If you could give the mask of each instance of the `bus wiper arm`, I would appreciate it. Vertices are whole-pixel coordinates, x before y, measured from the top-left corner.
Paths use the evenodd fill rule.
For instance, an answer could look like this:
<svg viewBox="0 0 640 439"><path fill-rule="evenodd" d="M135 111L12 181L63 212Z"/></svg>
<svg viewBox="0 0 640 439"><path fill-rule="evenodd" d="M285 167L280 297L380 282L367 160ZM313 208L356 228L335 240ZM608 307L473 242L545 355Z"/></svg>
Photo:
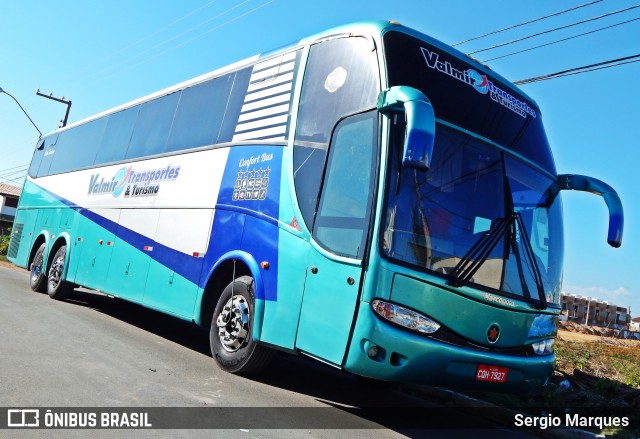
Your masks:
<svg viewBox="0 0 640 439"><path fill-rule="evenodd" d="M491 229L478 240L469 250L454 268L451 274L452 278L449 282L450 286L459 287L465 285L479 269L507 232L513 220L513 216L505 220L504 218L497 218L492 225Z"/></svg>
<svg viewBox="0 0 640 439"><path fill-rule="evenodd" d="M536 261L533 249L525 226L522 217L519 213L515 213L514 216L521 234L521 242L524 241L524 254L533 270L532 275L538 291L539 301L540 299L539 308L544 310L547 306L542 277L539 267ZM519 266L519 270L523 269ZM527 285L523 283L523 287Z"/></svg>

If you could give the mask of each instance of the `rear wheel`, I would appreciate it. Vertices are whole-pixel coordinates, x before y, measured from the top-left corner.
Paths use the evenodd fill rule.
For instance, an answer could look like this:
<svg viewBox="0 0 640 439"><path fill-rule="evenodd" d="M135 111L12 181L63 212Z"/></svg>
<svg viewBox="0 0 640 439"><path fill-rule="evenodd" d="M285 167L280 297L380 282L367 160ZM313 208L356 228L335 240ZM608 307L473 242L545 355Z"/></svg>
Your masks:
<svg viewBox="0 0 640 439"><path fill-rule="evenodd" d="M46 246L43 242L37 250L32 263L30 267L31 274L30 281L30 286L32 290L37 292L44 293L47 289L47 278L44 272L44 255Z"/></svg>
<svg viewBox="0 0 640 439"><path fill-rule="evenodd" d="M47 293L52 299L63 300L70 296L74 286L61 279L64 272L65 264L66 246L62 245L56 252L52 261L47 283Z"/></svg>
<svg viewBox="0 0 640 439"><path fill-rule="evenodd" d="M273 350L260 345L252 339L255 310L255 300L253 280L250 276L242 276L232 282L225 288L216 305L211 324L210 335L210 344L213 357L221 368L229 372L237 374L246 374L257 373L267 366L273 355Z"/></svg>

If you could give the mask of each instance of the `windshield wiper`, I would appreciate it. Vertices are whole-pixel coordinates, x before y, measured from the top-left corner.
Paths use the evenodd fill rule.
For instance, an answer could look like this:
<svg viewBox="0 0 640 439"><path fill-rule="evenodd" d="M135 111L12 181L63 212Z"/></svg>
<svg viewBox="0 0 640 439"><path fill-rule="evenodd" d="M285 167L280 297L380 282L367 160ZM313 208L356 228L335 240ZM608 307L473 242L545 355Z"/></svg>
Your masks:
<svg viewBox="0 0 640 439"><path fill-rule="evenodd" d="M535 259L535 255L525 226L520 213L513 213L519 230L521 234L521 242L524 241L524 254L529 263L528 265L533 268L532 275L538 292L539 302L539 308L543 309L547 307L547 303L545 295L543 282L539 267ZM524 279L524 270L520 259L514 230L513 238L514 252L517 259L518 271L521 278L521 282L528 296L530 296L526 282Z"/></svg>
<svg viewBox="0 0 640 439"><path fill-rule="evenodd" d="M487 259L500 241L508 231L510 226L513 221L513 216L507 219L498 218L492 223L490 230L486 233L476 242L456 265L451 273L452 278L449 282L450 286L460 287L466 284L473 276Z"/></svg>
<svg viewBox="0 0 640 439"><path fill-rule="evenodd" d="M521 241L524 241L524 255L529 265L532 269L532 275L538 292L540 309L544 309L547 305L542 278L525 226L520 213L514 212L507 219L497 218L493 223L490 230L486 233L476 242L456 265L450 274L452 278L449 282L450 286L458 287L465 286L486 261L500 241L507 233L511 232L513 250L524 295L531 299L530 293L526 281L522 261L518 247L516 235L516 225L521 234Z"/></svg>

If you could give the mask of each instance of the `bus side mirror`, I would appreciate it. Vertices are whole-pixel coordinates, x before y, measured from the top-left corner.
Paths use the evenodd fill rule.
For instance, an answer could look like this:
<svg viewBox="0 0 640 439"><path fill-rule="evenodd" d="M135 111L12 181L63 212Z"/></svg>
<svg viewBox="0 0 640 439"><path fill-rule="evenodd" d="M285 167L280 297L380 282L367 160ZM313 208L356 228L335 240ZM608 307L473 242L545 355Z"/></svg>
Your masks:
<svg viewBox="0 0 640 439"><path fill-rule="evenodd" d="M377 108L383 114L388 115L394 112L404 111L407 125L403 153L402 165L426 170L430 168L435 136L435 117L433 108L427 97L417 89L406 86L395 86L381 92L378 97Z"/></svg>
<svg viewBox="0 0 640 439"><path fill-rule="evenodd" d="M617 248L621 246L624 223L624 217L622 203L616 191L607 184L597 179L587 176L566 174L558 176L560 184L561 190L575 190L589 192L603 197L609 209L609 225L607 242L613 247Z"/></svg>

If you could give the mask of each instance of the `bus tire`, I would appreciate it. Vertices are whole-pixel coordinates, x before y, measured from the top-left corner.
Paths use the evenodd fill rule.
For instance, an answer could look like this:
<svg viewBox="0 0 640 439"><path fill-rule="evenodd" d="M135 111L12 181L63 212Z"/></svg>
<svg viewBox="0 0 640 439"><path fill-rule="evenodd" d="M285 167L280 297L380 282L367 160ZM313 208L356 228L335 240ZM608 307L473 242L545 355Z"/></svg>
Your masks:
<svg viewBox="0 0 640 439"><path fill-rule="evenodd" d="M32 263L30 267L31 274L30 281L30 286L33 291L43 293L47 290L47 277L43 270L44 264L44 255L46 247L46 244L42 243L36 252Z"/></svg>
<svg viewBox="0 0 640 439"><path fill-rule="evenodd" d="M259 344L253 340L252 335L255 307L255 296L253 284L253 279L249 276L242 276L230 283L224 290L217 302L213 315L210 331L210 343L212 354L218 365L225 371L236 374L246 375L260 372L268 365L273 355L273 350Z"/></svg>
<svg viewBox="0 0 640 439"><path fill-rule="evenodd" d="M52 260L47 283L47 292L50 298L58 300L63 300L70 296L73 289L73 285L68 283L62 279L65 266L66 246L62 245L56 252Z"/></svg>

